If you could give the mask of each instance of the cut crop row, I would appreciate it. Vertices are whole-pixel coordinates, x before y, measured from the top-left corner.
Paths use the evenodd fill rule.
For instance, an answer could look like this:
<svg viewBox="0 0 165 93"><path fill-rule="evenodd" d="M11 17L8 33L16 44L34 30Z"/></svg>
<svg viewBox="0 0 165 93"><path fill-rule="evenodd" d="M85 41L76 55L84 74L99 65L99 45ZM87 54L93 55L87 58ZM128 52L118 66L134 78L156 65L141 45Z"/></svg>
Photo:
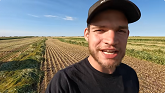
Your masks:
<svg viewBox="0 0 165 93"><path fill-rule="evenodd" d="M45 60L46 61L41 64L43 64L42 68L45 72L44 80L43 81L41 85L42 89L41 90L42 93L44 92L48 84L54 75L58 71L68 66L73 64L74 63L81 60L81 59L86 57L87 56L86 52L84 52L85 50L78 46L78 47L73 45L61 42L58 40L52 39L48 39L46 42ZM79 54L80 52L81 54L81 55ZM76 53L77 52L79 53Z"/></svg>
<svg viewBox="0 0 165 93"><path fill-rule="evenodd" d="M3 63L0 67L0 86L0 92L5 93L36 93L40 83L42 76L43 78L42 73L40 69L40 62L44 61L43 60L43 56L45 49L45 45L44 43L46 39L44 38L43 38L38 41L29 46L29 47L26 51L22 53L17 57L12 60L13 61Z"/></svg>
<svg viewBox="0 0 165 93"><path fill-rule="evenodd" d="M3 62L7 61L11 61L8 59L11 59L15 57L24 51L28 49L29 45L30 45L40 40L40 38L31 38L27 40L18 40L22 42L22 44L16 45L21 42L13 42L15 41L8 43L7 41L5 42L9 44L7 45L12 45L10 46L11 48L10 49L7 47L2 48L8 51L0 50L0 61L2 62L3 60ZM3 46L3 43L0 45ZM26 42L29 41L31 42ZM13 44L10 44L11 43Z"/></svg>

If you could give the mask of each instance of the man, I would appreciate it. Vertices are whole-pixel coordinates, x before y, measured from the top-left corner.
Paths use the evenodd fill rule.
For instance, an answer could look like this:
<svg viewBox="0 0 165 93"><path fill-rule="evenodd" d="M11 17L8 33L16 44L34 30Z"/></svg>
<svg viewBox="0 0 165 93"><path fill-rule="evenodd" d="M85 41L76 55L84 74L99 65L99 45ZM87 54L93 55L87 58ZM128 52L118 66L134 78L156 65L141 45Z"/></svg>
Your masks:
<svg viewBox="0 0 165 93"><path fill-rule="evenodd" d="M130 67L125 64L121 63L123 57L124 57L125 53L128 36L129 36L128 23L132 23L140 19L141 14L140 11L137 6L133 3L127 0L99 0L89 9L87 23L88 27L86 29L85 27L84 36L86 40L87 40L89 44L89 48L90 56L81 61L58 72L55 75L48 86L46 92L49 93L138 93L139 91L139 82L135 71Z"/></svg>

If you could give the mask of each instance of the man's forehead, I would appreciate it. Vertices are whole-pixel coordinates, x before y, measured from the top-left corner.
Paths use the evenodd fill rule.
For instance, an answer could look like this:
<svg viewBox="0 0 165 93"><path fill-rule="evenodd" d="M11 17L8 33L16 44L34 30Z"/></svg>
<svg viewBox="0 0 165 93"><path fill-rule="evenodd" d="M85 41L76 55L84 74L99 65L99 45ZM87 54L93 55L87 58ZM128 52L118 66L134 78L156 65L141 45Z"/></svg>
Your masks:
<svg viewBox="0 0 165 93"><path fill-rule="evenodd" d="M90 25L91 30L92 29L103 28L111 28L111 26L101 25ZM121 29L128 29L128 25L120 25L116 26L116 28ZM113 27L114 27L114 26L113 25Z"/></svg>

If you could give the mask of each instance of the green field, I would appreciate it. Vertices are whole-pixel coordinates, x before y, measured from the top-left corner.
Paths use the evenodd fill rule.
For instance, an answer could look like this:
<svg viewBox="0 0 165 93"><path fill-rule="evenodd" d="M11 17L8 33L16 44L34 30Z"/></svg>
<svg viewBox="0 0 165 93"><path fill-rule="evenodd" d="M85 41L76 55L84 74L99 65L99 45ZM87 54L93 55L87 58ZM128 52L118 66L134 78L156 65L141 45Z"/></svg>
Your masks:
<svg viewBox="0 0 165 93"><path fill-rule="evenodd" d="M4 42L4 46L7 46L5 47L0 47L1 51L0 66L0 93L37 93L37 89L39 89L41 80L42 80L43 76L44 73L41 71L40 66L41 62L44 60L43 56L45 52L45 44L46 38L29 38L27 39L20 39L23 41L17 40L12 40L16 42L12 42L9 40L5 40L5 42L1 41L2 45ZM9 43L13 46L10 46L7 44L5 43ZM28 44L27 45L28 39L30 43ZM20 46L17 45L17 43L20 43ZM7 49L9 51L6 51ZM11 59L10 60L10 61L7 60ZM16 49L14 48L17 47ZM5 51L3 51L4 49ZM31 42L32 41L34 42ZM5 49L6 47L6 50Z"/></svg>
<svg viewBox="0 0 165 93"><path fill-rule="evenodd" d="M126 55L130 56L144 60L150 61L158 64L165 65L165 37L129 37L127 44L127 46ZM72 43L70 44L75 44L83 46L88 46L87 40L86 42L84 38L65 37L67 38L56 38L63 42Z"/></svg>

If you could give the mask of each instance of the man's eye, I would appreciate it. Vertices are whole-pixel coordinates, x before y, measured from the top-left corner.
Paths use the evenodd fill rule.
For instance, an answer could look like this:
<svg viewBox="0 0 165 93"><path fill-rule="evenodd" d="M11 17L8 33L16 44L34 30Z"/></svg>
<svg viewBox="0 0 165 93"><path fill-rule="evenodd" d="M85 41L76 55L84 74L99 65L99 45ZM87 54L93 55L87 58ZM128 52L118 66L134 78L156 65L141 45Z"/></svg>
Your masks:
<svg viewBox="0 0 165 93"><path fill-rule="evenodd" d="M94 31L105 31L101 29L97 30Z"/></svg>
<svg viewBox="0 0 165 93"><path fill-rule="evenodd" d="M121 32L126 33L126 31L124 30L120 30L117 32Z"/></svg>

